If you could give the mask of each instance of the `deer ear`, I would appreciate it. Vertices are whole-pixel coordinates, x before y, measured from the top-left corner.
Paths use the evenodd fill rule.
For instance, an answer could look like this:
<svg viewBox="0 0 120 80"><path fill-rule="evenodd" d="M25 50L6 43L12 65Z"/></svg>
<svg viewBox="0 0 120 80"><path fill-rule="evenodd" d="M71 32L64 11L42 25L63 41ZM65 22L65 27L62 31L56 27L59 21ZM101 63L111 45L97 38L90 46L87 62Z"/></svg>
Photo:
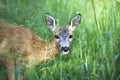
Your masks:
<svg viewBox="0 0 120 80"><path fill-rule="evenodd" d="M73 17L69 23L70 28L73 32L77 26L78 27L81 21L81 14L78 14L74 17Z"/></svg>
<svg viewBox="0 0 120 80"><path fill-rule="evenodd" d="M53 16L48 13L45 14L46 21L50 30L53 31L54 31L57 26L56 20L55 20Z"/></svg>

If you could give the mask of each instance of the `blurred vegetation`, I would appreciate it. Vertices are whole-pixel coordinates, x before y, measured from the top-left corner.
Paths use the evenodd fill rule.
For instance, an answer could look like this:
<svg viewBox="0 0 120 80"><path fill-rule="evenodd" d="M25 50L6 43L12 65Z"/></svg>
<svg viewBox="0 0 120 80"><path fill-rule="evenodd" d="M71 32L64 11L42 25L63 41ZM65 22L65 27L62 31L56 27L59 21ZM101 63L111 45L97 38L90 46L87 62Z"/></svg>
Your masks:
<svg viewBox="0 0 120 80"><path fill-rule="evenodd" d="M47 12L51 13L56 19L58 23L60 26L65 25L67 25L69 21L75 14L80 12L82 16L82 20L80 25L74 33L74 37L72 46L71 51L69 55L63 55L61 54L52 60L51 61L40 64L33 69L29 70L26 71L26 76L25 80L29 80L27 78L28 75L29 79L30 80L120 80L120 0L68 0L17 0L0 0L0 19L2 19L13 24L17 25L22 24L32 29L36 34L45 39L49 40L53 37L52 33L48 29L44 19L44 14ZM0 79L7 79L5 78L6 74L2 68L0 72L1 77ZM2 75L1 74L5 74L4 76Z"/></svg>

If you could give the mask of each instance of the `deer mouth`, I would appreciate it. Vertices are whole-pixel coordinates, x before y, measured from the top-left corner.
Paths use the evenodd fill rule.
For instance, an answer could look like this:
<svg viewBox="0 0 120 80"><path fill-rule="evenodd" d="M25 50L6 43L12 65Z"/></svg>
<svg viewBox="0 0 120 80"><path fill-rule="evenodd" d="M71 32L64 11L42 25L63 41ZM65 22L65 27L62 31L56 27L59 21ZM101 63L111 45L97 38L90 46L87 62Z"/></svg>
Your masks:
<svg viewBox="0 0 120 80"><path fill-rule="evenodd" d="M68 54L69 52L70 51L64 52L63 50L63 54Z"/></svg>

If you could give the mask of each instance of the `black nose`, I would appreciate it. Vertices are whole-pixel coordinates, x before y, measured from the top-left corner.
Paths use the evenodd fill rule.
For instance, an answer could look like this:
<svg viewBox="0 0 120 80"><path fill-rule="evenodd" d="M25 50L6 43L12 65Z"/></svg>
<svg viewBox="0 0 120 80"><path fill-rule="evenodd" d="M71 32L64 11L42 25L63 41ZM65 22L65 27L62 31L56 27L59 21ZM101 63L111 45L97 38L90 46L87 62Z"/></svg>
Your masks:
<svg viewBox="0 0 120 80"><path fill-rule="evenodd" d="M70 48L66 46L61 48L63 49L61 50L64 50L66 53L69 49Z"/></svg>

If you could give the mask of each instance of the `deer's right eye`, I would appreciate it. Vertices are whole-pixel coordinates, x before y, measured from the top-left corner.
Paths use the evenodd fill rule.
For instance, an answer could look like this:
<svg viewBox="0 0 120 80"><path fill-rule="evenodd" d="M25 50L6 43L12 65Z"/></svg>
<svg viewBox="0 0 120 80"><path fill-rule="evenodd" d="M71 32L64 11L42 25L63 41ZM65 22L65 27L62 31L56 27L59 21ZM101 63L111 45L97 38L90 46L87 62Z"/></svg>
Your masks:
<svg viewBox="0 0 120 80"><path fill-rule="evenodd" d="M55 35L55 38L57 39L61 38L57 35Z"/></svg>

